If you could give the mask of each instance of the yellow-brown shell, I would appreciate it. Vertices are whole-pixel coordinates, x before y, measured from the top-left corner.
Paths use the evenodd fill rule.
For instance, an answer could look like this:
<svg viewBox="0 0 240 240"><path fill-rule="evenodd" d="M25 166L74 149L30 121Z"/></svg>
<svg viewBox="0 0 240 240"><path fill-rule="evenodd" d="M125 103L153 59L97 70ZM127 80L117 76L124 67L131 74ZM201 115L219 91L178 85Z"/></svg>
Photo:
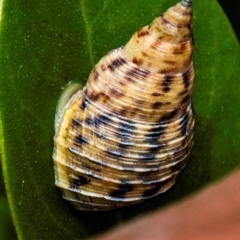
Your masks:
<svg viewBox="0 0 240 240"><path fill-rule="evenodd" d="M66 105L61 104L56 115L55 129L56 133L54 138L55 144L53 157L55 166L55 183L61 190L64 198L68 200L77 209L90 211L107 210L139 202L163 192L170 188L175 182L177 177L187 162L193 142L194 115L190 99L194 80L194 71L192 59L193 43L192 38L191 1L184 0L170 9L164 14L158 17L149 25L136 32L125 46L111 51L98 62L90 74L88 81L83 90L76 91L75 86L66 92L70 93L69 101L62 100ZM66 98L66 93L62 98Z"/></svg>

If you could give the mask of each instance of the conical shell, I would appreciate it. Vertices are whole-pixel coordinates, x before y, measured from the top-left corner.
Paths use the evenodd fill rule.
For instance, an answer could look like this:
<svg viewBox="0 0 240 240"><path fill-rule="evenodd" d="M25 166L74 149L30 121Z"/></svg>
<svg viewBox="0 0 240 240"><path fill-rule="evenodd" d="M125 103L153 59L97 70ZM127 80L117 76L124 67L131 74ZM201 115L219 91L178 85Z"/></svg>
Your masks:
<svg viewBox="0 0 240 240"><path fill-rule="evenodd" d="M192 37L192 10L190 1L184 0L157 18L149 25L136 32L125 46L111 51L98 62L92 71L85 87L78 91L73 87L64 94L63 99L70 93L70 98L65 105L61 104L56 115L53 159L55 166L55 183L61 190L64 198L70 202L77 209L89 211L107 210L139 202L164 192L174 184L180 172L187 162L193 142L194 115L190 98L192 91L194 79L194 71L192 59L193 44Z"/></svg>

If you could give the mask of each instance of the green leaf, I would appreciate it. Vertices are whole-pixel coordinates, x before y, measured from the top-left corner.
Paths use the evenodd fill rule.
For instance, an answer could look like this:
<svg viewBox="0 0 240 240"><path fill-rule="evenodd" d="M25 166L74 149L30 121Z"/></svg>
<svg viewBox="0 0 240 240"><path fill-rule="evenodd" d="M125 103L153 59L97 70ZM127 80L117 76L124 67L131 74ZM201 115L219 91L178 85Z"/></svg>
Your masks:
<svg viewBox="0 0 240 240"><path fill-rule="evenodd" d="M2 175L2 168L0 163L0 239L6 240L10 240L17 239L10 212L7 200L6 195L3 178Z"/></svg>
<svg viewBox="0 0 240 240"><path fill-rule="evenodd" d="M11 216L7 200L5 197L1 197L0 195L0 239L6 240L10 240L17 239L13 225Z"/></svg>
<svg viewBox="0 0 240 240"><path fill-rule="evenodd" d="M239 142L240 123L238 119L239 113L240 87L238 80L240 73L240 52L239 45L230 25L216 1L194 1L194 22L196 82L193 98L196 114L195 144L188 167L181 175L176 185L167 193L138 205L109 212L92 214L75 211L62 200L60 192L54 185L54 178L52 158L53 138L53 126L56 103L62 87L70 80L76 79L84 84L94 64L105 54L112 49L125 44L132 34L142 26L149 24L153 18L177 2L172 0L153 0L149 3L138 0L127 1L109 0L74 0L70 1L2 0L0 23L0 124L2 163L8 198L13 219L19 239L81 239L100 232L146 211L153 210L183 197L207 184L218 179L240 165L239 160L240 153Z"/></svg>

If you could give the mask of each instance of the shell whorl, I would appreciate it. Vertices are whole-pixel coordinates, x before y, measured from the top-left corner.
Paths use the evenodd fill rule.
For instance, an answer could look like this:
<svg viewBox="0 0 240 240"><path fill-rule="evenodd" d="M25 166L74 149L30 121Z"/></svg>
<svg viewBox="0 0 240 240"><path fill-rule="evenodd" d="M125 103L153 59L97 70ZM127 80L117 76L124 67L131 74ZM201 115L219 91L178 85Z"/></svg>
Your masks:
<svg viewBox="0 0 240 240"><path fill-rule="evenodd" d="M193 142L194 115L190 98L192 93L194 78L194 71L192 59L193 44L192 35L191 1L183 0L157 18L149 25L136 32L125 46L111 51L98 62L92 71L85 87L77 92L75 88L69 90L61 99L68 99L68 93L74 93L63 108L62 100L56 115L56 133L54 138L55 144L53 156L55 167L55 183L61 190L64 198L78 209L92 211L107 210L139 202L163 192L170 188L175 182L177 177L187 162Z"/></svg>

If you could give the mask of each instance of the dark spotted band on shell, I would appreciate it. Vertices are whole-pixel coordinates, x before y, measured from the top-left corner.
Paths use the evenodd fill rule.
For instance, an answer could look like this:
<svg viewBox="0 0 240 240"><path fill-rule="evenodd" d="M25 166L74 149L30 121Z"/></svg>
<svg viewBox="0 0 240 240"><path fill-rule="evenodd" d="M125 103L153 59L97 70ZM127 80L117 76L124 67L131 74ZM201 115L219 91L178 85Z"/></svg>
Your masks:
<svg viewBox="0 0 240 240"><path fill-rule="evenodd" d="M194 78L194 71L192 59L193 44L192 35L192 18L191 1L183 0L157 18L149 25L136 32L124 47L113 50L101 59L94 68L85 87L81 91L76 84L70 85L61 98L55 120L55 144L53 156L55 167L55 183L61 190L64 198L70 202L77 209L89 211L107 210L139 202L164 192L170 188L175 182L177 177L187 162L193 142L194 115L190 98L192 93Z"/></svg>

